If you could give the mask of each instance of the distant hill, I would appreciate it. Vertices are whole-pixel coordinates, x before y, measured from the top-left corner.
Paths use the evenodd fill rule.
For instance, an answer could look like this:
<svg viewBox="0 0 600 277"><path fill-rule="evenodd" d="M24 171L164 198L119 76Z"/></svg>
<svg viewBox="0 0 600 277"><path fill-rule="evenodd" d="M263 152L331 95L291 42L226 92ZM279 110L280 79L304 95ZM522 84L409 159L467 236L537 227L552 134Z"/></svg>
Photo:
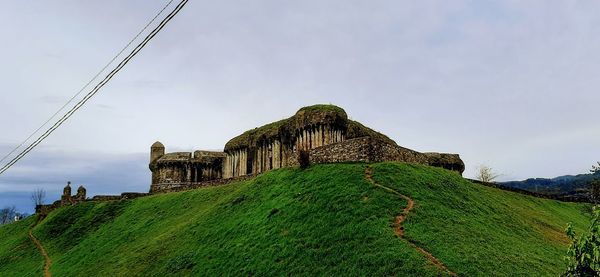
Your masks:
<svg viewBox="0 0 600 277"><path fill-rule="evenodd" d="M562 176L550 179L544 178L533 178L522 181L501 182L500 184L506 186L546 194L567 194L571 195L576 194L587 194L589 191L589 185L592 180L600 179L600 173L595 174L590 174L570 175Z"/></svg>
<svg viewBox="0 0 600 277"><path fill-rule="evenodd" d="M563 230L572 221L578 234L588 227L591 205L542 199L472 183L452 171L420 165L397 163L364 164L363 163L315 165L305 170L286 168L264 173L251 180L228 185L112 202L87 202L57 209L32 229L52 260L50 270L54 276L268 276L296 275L343 276L437 276L449 274L439 264L460 276L558 276L565 268L564 256L569 242ZM0 227L0 276L40 276L44 261L27 234L36 217L31 217L26 220Z"/></svg>

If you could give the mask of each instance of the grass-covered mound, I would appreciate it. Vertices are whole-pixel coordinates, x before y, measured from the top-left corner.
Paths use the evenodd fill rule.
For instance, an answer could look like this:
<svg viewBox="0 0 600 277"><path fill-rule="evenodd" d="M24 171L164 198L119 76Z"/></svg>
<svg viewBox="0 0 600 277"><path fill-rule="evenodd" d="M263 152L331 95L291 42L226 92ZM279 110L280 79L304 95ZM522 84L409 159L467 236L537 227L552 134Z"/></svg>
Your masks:
<svg viewBox="0 0 600 277"><path fill-rule="evenodd" d="M253 180L219 187L152 196L129 201L90 203L59 209L39 224L33 232L45 246L53 261L51 271L56 276L137 276L192 275L198 276L231 275L394 275L437 276L441 272L408 243L395 235L392 227L395 217L407 203L397 196L372 185L364 179L365 164L315 165L307 170L282 169L266 173ZM453 272L468 276L512 275L556 275L564 269L562 258L568 243L562 231L570 220L581 231L587 224L587 206L534 198L468 183L455 173L441 169L400 163L373 164L373 177L378 183L395 189L415 200L416 205L404 224L406 237L433 254ZM32 244L27 244L27 223L19 223L0 228L0 236L9 240L0 242L0 275L40 275L42 260L40 255L34 263L36 250ZM19 259L6 260L20 244L23 253Z"/></svg>

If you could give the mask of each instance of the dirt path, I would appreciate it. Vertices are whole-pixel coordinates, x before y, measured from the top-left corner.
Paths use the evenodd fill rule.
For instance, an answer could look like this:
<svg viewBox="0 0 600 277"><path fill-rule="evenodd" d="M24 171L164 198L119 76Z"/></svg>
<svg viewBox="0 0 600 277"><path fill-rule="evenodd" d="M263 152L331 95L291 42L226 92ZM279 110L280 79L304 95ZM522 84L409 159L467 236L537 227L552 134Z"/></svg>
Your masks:
<svg viewBox="0 0 600 277"><path fill-rule="evenodd" d="M32 230L37 224L37 223L29 230L28 234L33 243L35 244L38 249L40 253L44 258L44 277L51 277L50 268L52 262L46 251L43 246L37 238L33 235Z"/></svg>
<svg viewBox="0 0 600 277"><path fill-rule="evenodd" d="M365 173L365 177L369 182L375 186L385 190L407 201L407 205L399 215L395 217L394 227L394 231L398 237L402 238L408 242L411 246L421 253L433 264L441 270L452 276L457 276L457 274L451 271L440 261L436 258L430 253L422 248L418 246L412 241L404 236L404 229L402 225L409 213L415 206L415 201L409 197L400 193L394 189L381 185L377 183L373 180L372 175L373 171L371 167L367 167Z"/></svg>

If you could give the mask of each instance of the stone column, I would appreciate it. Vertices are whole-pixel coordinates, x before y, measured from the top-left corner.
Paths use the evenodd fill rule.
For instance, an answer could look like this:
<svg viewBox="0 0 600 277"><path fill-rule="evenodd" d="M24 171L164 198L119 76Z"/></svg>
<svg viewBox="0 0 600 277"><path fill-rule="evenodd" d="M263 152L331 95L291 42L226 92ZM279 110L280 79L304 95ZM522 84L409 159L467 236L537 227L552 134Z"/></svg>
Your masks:
<svg viewBox="0 0 600 277"><path fill-rule="evenodd" d="M232 177L237 177L236 173L237 169L236 167L237 163L237 150L233 152L232 157Z"/></svg>
<svg viewBox="0 0 600 277"><path fill-rule="evenodd" d="M185 167L185 181L188 183L192 182L191 181L191 168L189 163L186 163L184 169Z"/></svg>
<svg viewBox="0 0 600 277"><path fill-rule="evenodd" d="M241 150L241 155L240 170L240 175L246 175L247 173L247 152L244 148L244 150Z"/></svg>
<svg viewBox="0 0 600 277"><path fill-rule="evenodd" d="M223 177L226 178L227 178L227 162L228 160L227 155L226 155L223 161L222 165Z"/></svg>
<svg viewBox="0 0 600 277"><path fill-rule="evenodd" d="M273 160L273 169L276 169L280 167L280 142L277 140L276 139L273 143L273 148L272 152Z"/></svg>
<svg viewBox="0 0 600 277"><path fill-rule="evenodd" d="M234 162L234 158L233 153L227 156L229 156L229 176L230 178L234 177L234 165L233 167Z"/></svg>
<svg viewBox="0 0 600 277"><path fill-rule="evenodd" d="M305 129L304 132L305 141L304 148L305 149L307 150L310 149L310 140L309 133L307 129Z"/></svg>
<svg viewBox="0 0 600 277"><path fill-rule="evenodd" d="M253 170L253 174L257 174L258 173L259 161L258 149L257 147L254 151L253 167L252 170Z"/></svg>
<svg viewBox="0 0 600 277"><path fill-rule="evenodd" d="M316 136L317 142L317 147L323 146L322 145L322 134L321 127L320 124L317 128Z"/></svg>
<svg viewBox="0 0 600 277"><path fill-rule="evenodd" d="M260 147L257 147L255 153L255 163L256 165L253 170L255 174L259 173L260 171Z"/></svg>

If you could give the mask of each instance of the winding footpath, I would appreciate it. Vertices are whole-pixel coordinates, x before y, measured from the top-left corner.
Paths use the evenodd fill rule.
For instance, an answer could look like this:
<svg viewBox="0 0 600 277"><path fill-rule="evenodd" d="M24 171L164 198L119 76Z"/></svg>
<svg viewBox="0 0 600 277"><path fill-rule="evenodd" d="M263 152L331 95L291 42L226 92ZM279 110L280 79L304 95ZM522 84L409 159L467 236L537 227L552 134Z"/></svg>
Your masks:
<svg viewBox="0 0 600 277"><path fill-rule="evenodd" d="M33 228L37 225L37 221L36 224L32 226L28 233L29 236L32 241L36 246L38 249L40 253L44 258L44 277L51 277L50 268L52 262L45 249L38 239L34 236L32 232Z"/></svg>
<svg viewBox="0 0 600 277"><path fill-rule="evenodd" d="M427 259L429 261L442 271L443 271L452 276L457 276L457 274L449 270L441 261L436 258L430 253L422 248L418 246L411 240L405 237L404 236L404 229L402 225L409 213L415 206L415 201L409 197L400 193L393 189L382 185L375 182L372 176L373 170L371 167L367 167L365 171L365 178L372 184L377 187L396 195L401 198L407 201L407 205L400 214L396 216L393 228L395 233L398 237L402 238L412 247L424 255Z"/></svg>

